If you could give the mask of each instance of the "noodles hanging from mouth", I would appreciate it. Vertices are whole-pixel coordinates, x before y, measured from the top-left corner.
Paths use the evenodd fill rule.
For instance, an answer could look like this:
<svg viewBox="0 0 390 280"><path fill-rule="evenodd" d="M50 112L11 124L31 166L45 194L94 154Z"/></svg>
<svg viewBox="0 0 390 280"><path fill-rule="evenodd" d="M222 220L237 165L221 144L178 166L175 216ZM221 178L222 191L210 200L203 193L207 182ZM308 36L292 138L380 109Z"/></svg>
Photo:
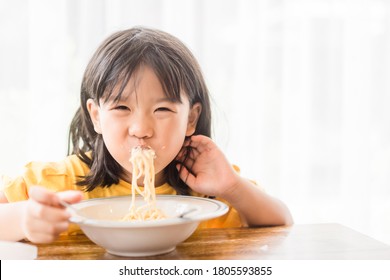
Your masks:
<svg viewBox="0 0 390 280"><path fill-rule="evenodd" d="M152 149L139 146L132 148L130 160L133 169L132 174L132 198L129 213L121 219L124 221L143 220L153 220L166 218L165 216L160 210L156 208L155 179L154 163L155 153ZM135 207L135 201L136 193L140 194L144 198L146 205ZM138 185L138 181L143 175L143 183L144 187L142 191Z"/></svg>

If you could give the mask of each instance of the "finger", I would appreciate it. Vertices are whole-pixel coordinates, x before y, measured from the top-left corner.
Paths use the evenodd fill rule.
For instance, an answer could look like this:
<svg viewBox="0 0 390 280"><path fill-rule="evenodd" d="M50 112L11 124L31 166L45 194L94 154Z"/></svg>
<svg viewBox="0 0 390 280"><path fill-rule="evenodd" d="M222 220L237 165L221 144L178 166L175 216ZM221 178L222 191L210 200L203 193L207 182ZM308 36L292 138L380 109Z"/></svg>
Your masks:
<svg viewBox="0 0 390 280"><path fill-rule="evenodd" d="M55 236L57 236L68 229L70 222L67 220L62 221L54 223L51 223L44 220L38 219L32 219L27 223L26 224L26 228L28 228L30 233L34 235L43 234Z"/></svg>
<svg viewBox="0 0 390 280"><path fill-rule="evenodd" d="M32 242L37 243L49 243L54 241L59 237L60 233L65 231L67 228L66 226L65 230L58 231L57 233L53 234L49 232L36 231L32 232L27 232L26 234L26 238Z"/></svg>
<svg viewBox="0 0 390 280"><path fill-rule="evenodd" d="M176 157L177 160L182 161L183 161L187 154L189 149L190 148L186 147L183 146L179 152Z"/></svg>
<svg viewBox="0 0 390 280"><path fill-rule="evenodd" d="M189 171L184 165L178 165L176 166L177 168L179 173L179 177L190 187L194 185L196 179L194 175L191 173Z"/></svg>
<svg viewBox="0 0 390 280"><path fill-rule="evenodd" d="M40 232L36 232L38 233L26 233L26 238L30 241L37 244L42 243L50 243L54 241L57 237L58 236L53 236L49 234Z"/></svg>
<svg viewBox="0 0 390 280"><path fill-rule="evenodd" d="M41 219L29 219L23 226L26 237L32 242L45 243L54 241L61 233L67 230L69 226L69 222L65 221L57 223L49 223Z"/></svg>
<svg viewBox="0 0 390 280"><path fill-rule="evenodd" d="M32 186L29 192L29 197L38 202L42 204L56 206L54 205L59 205L57 196L54 192L47 189L43 187L37 186Z"/></svg>
<svg viewBox="0 0 390 280"><path fill-rule="evenodd" d="M189 146L191 142L191 137L187 139L186 139L183 144L183 147Z"/></svg>
<svg viewBox="0 0 390 280"><path fill-rule="evenodd" d="M183 163L182 161L182 166L186 167L188 170L192 171L193 167L194 167L195 161L194 159L188 157Z"/></svg>
<svg viewBox="0 0 390 280"><path fill-rule="evenodd" d="M35 219L43 220L52 223L56 222L67 221L70 217L70 213L67 212L64 208L54 207L50 205L43 204L37 201L32 199L28 207L28 214Z"/></svg>
<svg viewBox="0 0 390 280"><path fill-rule="evenodd" d="M186 159L192 158L194 161L200 154L197 150L190 147L186 147L181 150L176 158L176 159L181 162L185 162L188 160Z"/></svg>
<svg viewBox="0 0 390 280"><path fill-rule="evenodd" d="M72 203L76 203L82 200L83 198L83 194L81 191L73 190L68 190L70 191L65 191L57 193L57 195L59 199L72 204Z"/></svg>
<svg viewBox="0 0 390 280"><path fill-rule="evenodd" d="M206 136L202 135L194 135L189 139L190 141L190 143L198 144L202 144L205 145L209 143L213 143L212 139Z"/></svg>
<svg viewBox="0 0 390 280"><path fill-rule="evenodd" d="M191 140L188 146L194 149L195 149L201 153L205 151L209 151L216 147L213 141L209 138L202 135L191 136Z"/></svg>
<svg viewBox="0 0 390 280"><path fill-rule="evenodd" d="M180 158L177 158L178 162L183 165L184 165L191 171L196 161L196 157L200 154L199 153L194 151L191 149L186 155Z"/></svg>

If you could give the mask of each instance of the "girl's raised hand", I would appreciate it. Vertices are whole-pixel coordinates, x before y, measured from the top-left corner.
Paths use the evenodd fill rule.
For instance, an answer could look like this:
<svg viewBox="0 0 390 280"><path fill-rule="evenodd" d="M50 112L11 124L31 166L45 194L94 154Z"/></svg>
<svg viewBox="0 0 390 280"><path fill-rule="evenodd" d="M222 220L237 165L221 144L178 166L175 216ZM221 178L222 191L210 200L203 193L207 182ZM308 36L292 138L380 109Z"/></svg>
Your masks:
<svg viewBox="0 0 390 280"><path fill-rule="evenodd" d="M217 145L208 137L201 135L196 135L187 140L177 158L182 164L177 166L180 178L192 189L197 192L206 195L223 197L228 193L234 190L240 178ZM188 149L190 151L187 157L185 156Z"/></svg>
<svg viewBox="0 0 390 280"><path fill-rule="evenodd" d="M29 192L29 199L26 206L22 221L22 228L26 237L32 242L37 243L48 243L54 241L60 234L68 229L70 215L63 206L59 205L59 200L63 200L69 203L74 203L80 201L83 197L81 192L77 191L67 191L55 193L42 187L32 187Z"/></svg>

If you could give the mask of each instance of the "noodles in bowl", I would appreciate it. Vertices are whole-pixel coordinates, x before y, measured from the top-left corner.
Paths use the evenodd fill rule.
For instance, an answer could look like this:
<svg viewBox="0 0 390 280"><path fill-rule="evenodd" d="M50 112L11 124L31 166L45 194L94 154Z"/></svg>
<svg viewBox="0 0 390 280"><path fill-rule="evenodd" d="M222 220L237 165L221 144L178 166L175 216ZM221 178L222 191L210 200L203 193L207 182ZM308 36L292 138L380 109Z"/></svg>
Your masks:
<svg viewBox="0 0 390 280"><path fill-rule="evenodd" d="M153 220L166 218L162 211L156 208L156 199L154 178L155 179L154 164L155 152L151 148L147 148L140 146L138 146L132 149L130 161L132 164L132 198L129 213L121 219L125 221L138 220ZM135 198L137 193L143 197L147 204L137 208L135 206ZM138 180L143 177L144 188L143 192L138 185Z"/></svg>
<svg viewBox="0 0 390 280"><path fill-rule="evenodd" d="M137 147L132 150L131 162L133 166L131 199L127 196L100 198L87 200L74 204L77 214L71 217L71 221L78 224L84 233L95 243L103 247L111 254L132 257L148 256L167 253L175 249L177 245L189 237L196 229L200 222L224 215L228 210L227 205L217 200L191 196L169 195L156 195L154 183L154 166L153 162L155 155L154 150ZM137 184L138 180L142 179L143 175L143 191ZM183 213L188 212L189 208L191 212L183 217L179 217Z"/></svg>

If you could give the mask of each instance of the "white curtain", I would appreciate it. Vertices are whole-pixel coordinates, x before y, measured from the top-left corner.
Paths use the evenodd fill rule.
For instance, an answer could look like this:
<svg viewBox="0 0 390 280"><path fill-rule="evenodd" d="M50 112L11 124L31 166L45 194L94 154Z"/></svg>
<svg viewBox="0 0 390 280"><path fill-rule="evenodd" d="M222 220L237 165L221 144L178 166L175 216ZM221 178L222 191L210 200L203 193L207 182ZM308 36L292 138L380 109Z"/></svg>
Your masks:
<svg viewBox="0 0 390 280"><path fill-rule="evenodd" d="M180 38L195 54L201 65L213 98L214 114L214 139L226 153L231 162L240 166L243 176L256 180L270 193L285 201L292 211L296 223L314 223L331 222L340 223L390 244L390 2L385 0L253 0L190 0L140 1L112 0L16 0L12 1L0 0L0 173L15 176L29 160L53 161L62 159L66 155L68 125L78 104L80 82L86 64L99 43L112 32L136 25L144 25L165 30Z"/></svg>

